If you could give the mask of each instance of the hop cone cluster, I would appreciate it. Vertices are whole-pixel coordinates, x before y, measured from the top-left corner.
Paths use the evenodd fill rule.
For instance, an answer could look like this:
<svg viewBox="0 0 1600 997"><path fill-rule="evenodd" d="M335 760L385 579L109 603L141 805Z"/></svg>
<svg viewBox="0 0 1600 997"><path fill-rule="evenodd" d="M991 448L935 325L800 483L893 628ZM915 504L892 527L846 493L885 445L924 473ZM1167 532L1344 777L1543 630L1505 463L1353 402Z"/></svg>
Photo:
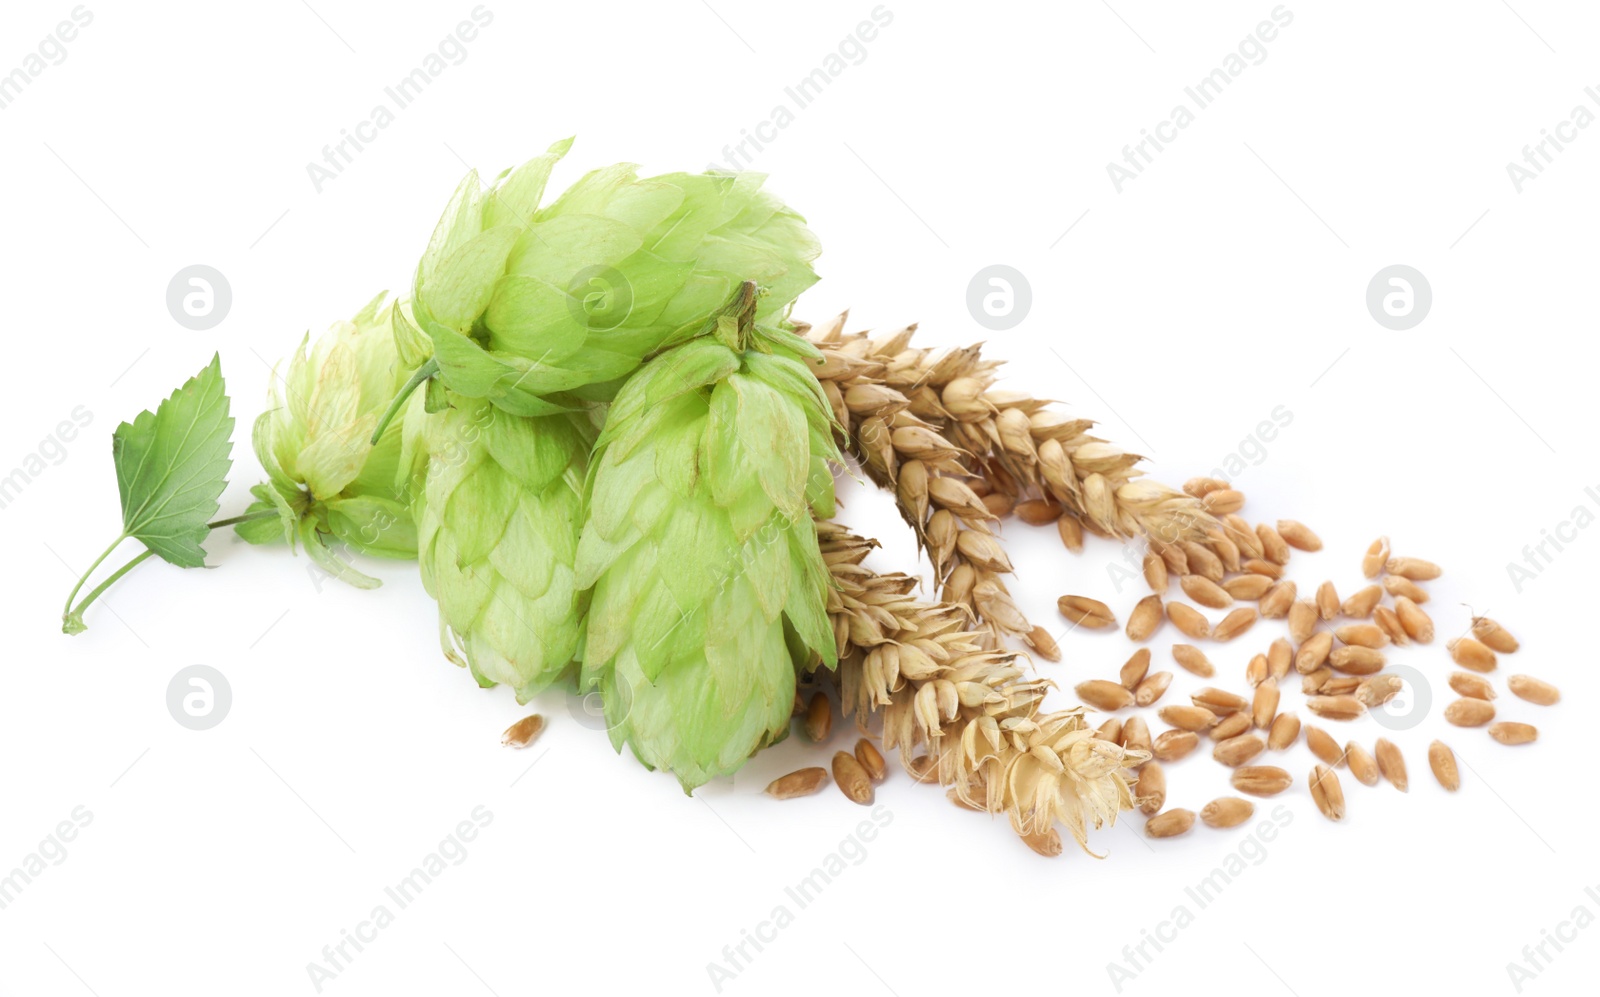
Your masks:
<svg viewBox="0 0 1600 997"><path fill-rule="evenodd" d="M711 333L652 359L617 395L595 450L577 564L579 584L592 589L581 685L601 692L614 745L628 744L645 765L674 772L686 790L737 769L751 753L787 734L798 670L836 661L835 643L826 608L829 575L818 548L811 510L831 511L833 482L827 462L837 458L832 425L817 382L799 358L810 352L796 336L756 325L757 296L748 284Z"/></svg>
<svg viewBox="0 0 1600 997"><path fill-rule="evenodd" d="M549 173L571 144L568 139L483 188L475 172L464 180L447 207L418 266L413 297L416 323L430 337L440 376L447 386L464 397L486 399L518 415L541 415L608 398L645 358L694 334L747 280L767 290L756 317L765 323L783 316L796 296L817 279L810 265L820 251L804 220L763 189L761 174L671 174L641 179L629 163L590 172L549 205L540 205Z"/></svg>
<svg viewBox="0 0 1600 997"><path fill-rule="evenodd" d="M307 335L281 375L276 370L268 406L255 423L252 442L269 480L251 489L257 500L247 512L276 510L280 516L240 523L235 530L250 543L302 540L309 555L327 572L360 587L375 587L378 581L354 569L332 546L337 542L362 553L391 558L413 558L417 551L416 531L409 510L411 484L402 460L405 421L395 419L373 443L372 438L378 420L408 377L400 362L391 325L398 307L384 292L373 299L351 320L337 322L312 343Z"/></svg>

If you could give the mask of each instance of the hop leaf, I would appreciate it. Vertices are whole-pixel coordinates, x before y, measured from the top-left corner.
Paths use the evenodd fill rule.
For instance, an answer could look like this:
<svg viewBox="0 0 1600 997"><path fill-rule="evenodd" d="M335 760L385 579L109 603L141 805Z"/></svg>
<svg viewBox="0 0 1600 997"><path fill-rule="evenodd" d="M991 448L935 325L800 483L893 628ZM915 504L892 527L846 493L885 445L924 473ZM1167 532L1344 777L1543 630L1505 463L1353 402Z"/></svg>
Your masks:
<svg viewBox="0 0 1600 997"><path fill-rule="evenodd" d="M159 404L154 414L147 410L118 426L113 435L113 454L123 514L123 534L138 539L159 557L182 568L204 565L202 542L209 531L207 524L219 509L217 500L226 486L233 424L218 355L211 363Z"/></svg>

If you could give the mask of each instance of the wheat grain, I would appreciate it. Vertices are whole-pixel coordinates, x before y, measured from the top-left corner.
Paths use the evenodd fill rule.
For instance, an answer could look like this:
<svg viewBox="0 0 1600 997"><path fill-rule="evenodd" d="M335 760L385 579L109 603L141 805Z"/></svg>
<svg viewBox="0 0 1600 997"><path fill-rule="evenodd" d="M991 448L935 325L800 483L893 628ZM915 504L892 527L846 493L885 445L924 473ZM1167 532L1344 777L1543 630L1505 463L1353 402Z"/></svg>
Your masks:
<svg viewBox="0 0 1600 997"><path fill-rule="evenodd" d="M1119 710L1131 705L1133 701L1133 694L1122 685L1111 681L1097 679L1083 682L1074 687L1075 692L1081 702L1096 709L1108 712Z"/></svg>
<svg viewBox="0 0 1600 997"><path fill-rule="evenodd" d="M1083 550L1083 530L1081 521L1071 514L1064 514L1056 520L1058 534L1065 548L1070 552L1076 554Z"/></svg>
<svg viewBox="0 0 1600 997"><path fill-rule="evenodd" d="M1451 674L1448 681L1451 689L1463 697L1485 700L1494 700L1497 695L1491 682L1479 675L1465 672L1456 672ZM1514 684L1511 691L1516 692Z"/></svg>
<svg viewBox="0 0 1600 997"><path fill-rule="evenodd" d="M1062 507L1051 499L1027 499L1016 503L1013 510L1019 519L1031 526L1043 526L1055 523L1062 515Z"/></svg>
<svg viewBox="0 0 1600 997"><path fill-rule="evenodd" d="M1302 523L1294 520L1279 519L1276 528L1279 535L1294 548L1308 552L1315 552L1323 549L1323 543L1316 533Z"/></svg>
<svg viewBox="0 0 1600 997"><path fill-rule="evenodd" d="M1257 734L1246 733L1217 741L1213 750L1214 760L1229 767L1236 768L1254 759L1267 749L1266 740Z"/></svg>
<svg viewBox="0 0 1600 997"><path fill-rule="evenodd" d="M1160 595L1152 594L1141 599L1130 613L1125 632L1128 638L1136 642L1142 642L1148 639L1159 627L1164 617Z"/></svg>
<svg viewBox="0 0 1600 997"><path fill-rule="evenodd" d="M1174 644L1171 649L1172 656L1177 663L1186 670L1202 678L1212 678L1215 674L1215 668L1203 652L1195 646L1186 644Z"/></svg>
<svg viewBox="0 0 1600 997"><path fill-rule="evenodd" d="M1376 623L1383 631L1390 641L1397 645L1408 645L1410 640L1395 610L1387 606L1380 606L1374 607L1373 616Z"/></svg>
<svg viewBox="0 0 1600 997"><path fill-rule="evenodd" d="M1263 575L1273 580L1281 579L1283 575L1283 570L1282 566L1267 559L1258 557L1249 559L1243 562L1240 569L1246 572Z"/></svg>
<svg viewBox="0 0 1600 997"><path fill-rule="evenodd" d="M1332 581L1323 581L1316 590L1315 599L1320 618L1325 622L1333 620L1338 614L1341 602Z"/></svg>
<svg viewBox="0 0 1600 997"><path fill-rule="evenodd" d="M1134 796L1139 810L1148 816L1153 816L1161 810L1165 803L1167 792L1167 784L1164 771L1159 761L1151 760L1142 766L1134 790Z"/></svg>
<svg viewBox="0 0 1600 997"><path fill-rule="evenodd" d="M1537 739L1537 730L1533 725L1517 722L1498 722L1489 727L1488 732L1491 737L1498 742L1505 745L1519 745L1531 743Z"/></svg>
<svg viewBox="0 0 1600 997"><path fill-rule="evenodd" d="M833 778L843 794L853 802L862 805L870 805L874 795L871 780L867 772L854 755L840 750L833 755L832 768Z"/></svg>
<svg viewBox="0 0 1600 997"><path fill-rule="evenodd" d="M1348 769L1359 782L1368 787L1376 786L1380 777L1380 772L1375 758L1353 739L1346 745L1344 753Z"/></svg>
<svg viewBox="0 0 1600 997"><path fill-rule="evenodd" d="M1146 676L1151 658L1150 650L1146 648L1140 648L1124 663L1119 672L1119 680L1125 689L1134 690Z"/></svg>
<svg viewBox="0 0 1600 997"><path fill-rule="evenodd" d="M1341 605L1341 615L1352 618L1369 618L1385 594L1381 586L1375 584L1366 586L1346 598Z"/></svg>
<svg viewBox="0 0 1600 997"><path fill-rule="evenodd" d="M1451 640L1446 645L1453 661L1465 668L1478 672L1487 672L1495 670L1497 666L1497 656L1488 647L1471 637L1462 637Z"/></svg>
<svg viewBox="0 0 1600 997"><path fill-rule="evenodd" d="M1290 636L1296 645L1302 645L1310 639L1320 618L1315 604L1307 600L1298 600L1290 606L1287 618Z"/></svg>
<svg viewBox="0 0 1600 997"><path fill-rule="evenodd" d="M1058 831L1053 826L1040 830L1028 831L1020 836L1027 846L1041 856L1049 858L1057 857L1062 853L1063 843Z"/></svg>
<svg viewBox="0 0 1600 997"><path fill-rule="evenodd" d="M502 745L520 749L531 745L543 731L545 724L544 718L539 714L530 714L508 727L502 734Z"/></svg>
<svg viewBox="0 0 1600 997"><path fill-rule="evenodd" d="M1306 723L1303 728L1305 742L1315 756L1328 765L1337 767L1344 762L1343 752L1334 738L1322 729Z"/></svg>
<svg viewBox="0 0 1600 997"><path fill-rule="evenodd" d="M1287 616L1295 602L1298 586L1291 580L1284 580L1275 583L1260 599L1259 608L1261 616L1272 619L1283 618Z"/></svg>
<svg viewBox="0 0 1600 997"><path fill-rule="evenodd" d="M766 794L780 800L784 800L814 794L828 781L828 771L820 767L807 767L777 778L765 788Z"/></svg>
<svg viewBox="0 0 1600 997"><path fill-rule="evenodd" d="M1211 635L1211 627L1209 621L1197 611L1183 603L1172 602L1166 605L1167 617L1182 633L1194 639L1205 639Z"/></svg>
<svg viewBox="0 0 1600 997"><path fill-rule="evenodd" d="M1293 666L1293 647L1287 639L1281 637L1275 639L1269 646L1267 657L1269 672L1272 678L1281 682L1290 672Z"/></svg>
<svg viewBox="0 0 1600 997"><path fill-rule="evenodd" d="M1059 611L1063 617L1078 625L1094 629L1115 625L1116 621L1110 609L1102 602L1084 596L1062 595L1057 602Z"/></svg>
<svg viewBox="0 0 1600 997"><path fill-rule="evenodd" d="M1180 579L1180 588L1195 602L1206 607L1220 609L1230 607L1235 600L1223 587L1201 575L1189 575Z"/></svg>
<svg viewBox="0 0 1600 997"><path fill-rule="evenodd" d="M1361 716L1365 711L1365 707L1353 695L1318 695L1307 699L1307 708L1320 717L1335 720L1352 720Z"/></svg>
<svg viewBox="0 0 1600 997"><path fill-rule="evenodd" d="M1427 602L1430 597L1426 590L1416 583L1401 576L1395 575L1387 575L1381 580L1386 592L1394 598L1405 597L1419 604Z"/></svg>
<svg viewBox="0 0 1600 997"><path fill-rule="evenodd" d="M1299 737L1302 727L1299 719L1295 713L1281 713L1273 721L1268 734L1268 747L1273 750L1284 750L1293 745Z"/></svg>
<svg viewBox="0 0 1600 997"><path fill-rule="evenodd" d="M1341 821L1345 815L1345 799L1336 773L1325 765L1318 765L1313 767L1309 780L1311 795L1320 812L1331 821Z"/></svg>
<svg viewBox="0 0 1600 997"><path fill-rule="evenodd" d="M1403 689L1403 679L1394 675L1375 675L1361 682L1354 693L1356 699L1370 710L1386 704L1397 696Z"/></svg>
<svg viewBox="0 0 1600 997"><path fill-rule="evenodd" d="M1190 810L1178 808L1151 817L1146 824L1146 833L1151 838L1168 838L1183 834L1192 829L1195 821L1195 814Z"/></svg>
<svg viewBox="0 0 1600 997"><path fill-rule="evenodd" d="M1382 652L1365 646L1357 645L1348 645L1331 651L1328 663L1332 669L1351 675L1362 676L1375 674L1384 668L1386 659Z"/></svg>
<svg viewBox="0 0 1600 997"><path fill-rule="evenodd" d="M802 726L806 735L811 741L820 743L828 738L831 732L832 720L832 706L826 694L817 691L811 698L807 705Z"/></svg>
<svg viewBox="0 0 1600 997"><path fill-rule="evenodd" d="M1370 649L1382 648L1389 643L1387 635L1375 624L1364 623L1360 624L1347 624L1336 628L1334 634L1342 642L1348 645L1355 645Z"/></svg>
<svg viewBox="0 0 1600 997"><path fill-rule="evenodd" d="M1364 577L1369 579L1376 578L1382 571L1389 557L1390 549L1389 539L1385 535L1372 542L1363 558L1362 569Z"/></svg>
<svg viewBox="0 0 1600 997"><path fill-rule="evenodd" d="M1144 577L1152 592L1158 595L1163 594L1168 590L1169 580L1166 562L1157 554L1152 551L1147 551L1143 558L1142 567Z"/></svg>
<svg viewBox="0 0 1600 997"><path fill-rule="evenodd" d="M1331 654L1333 643L1333 634L1327 631L1322 631L1314 634L1300 645L1294 660L1296 670L1303 675L1312 673L1323 667Z"/></svg>
<svg viewBox="0 0 1600 997"><path fill-rule="evenodd" d="M1203 707L1220 716L1231 714L1247 710L1250 705L1249 701L1239 695L1211 687L1203 687L1190 697L1194 705Z"/></svg>
<svg viewBox="0 0 1600 997"><path fill-rule="evenodd" d="M1204 731L1218 723L1217 716L1205 708L1191 705L1170 704L1158 710L1158 716L1166 723L1181 730L1196 732Z"/></svg>
<svg viewBox="0 0 1600 997"><path fill-rule="evenodd" d="M1191 753L1199 744L1199 738L1195 732L1177 729L1167 731L1155 738L1152 756L1164 762L1176 762Z"/></svg>
<svg viewBox="0 0 1600 997"><path fill-rule="evenodd" d="M1402 792L1408 792L1408 777L1403 755L1394 743L1384 738L1378 738L1375 744L1375 754L1380 773L1397 789Z"/></svg>
<svg viewBox="0 0 1600 997"><path fill-rule="evenodd" d="M1548 706L1553 705L1560 701L1561 695L1559 689L1550 683L1525 675L1512 675L1508 681L1508 687L1513 694L1524 700L1537 705Z"/></svg>
<svg viewBox="0 0 1600 997"><path fill-rule="evenodd" d="M1233 598L1238 600L1253 601L1261 599L1275 584L1273 580L1263 575L1253 574L1244 574L1224 580L1221 587Z"/></svg>
<svg viewBox="0 0 1600 997"><path fill-rule="evenodd" d="M1236 737L1246 733L1250 730L1252 721L1249 713L1239 712L1229 714L1221 718L1208 732L1209 737L1214 741L1221 741Z"/></svg>
<svg viewBox="0 0 1600 997"><path fill-rule="evenodd" d="M1429 745L1428 758L1431 770L1442 787L1451 792L1458 790L1460 785L1460 777L1453 751L1441 741L1435 740Z"/></svg>
<svg viewBox="0 0 1600 997"><path fill-rule="evenodd" d="M1230 641L1250 630L1258 620L1260 613L1253 607L1239 607L1228 613L1212 630L1211 638L1220 642Z"/></svg>
<svg viewBox="0 0 1600 997"><path fill-rule="evenodd" d="M1237 827L1252 817L1255 808L1252 802L1236 797L1222 797L1207 803L1199 813L1200 820L1211 828L1224 829Z"/></svg>
<svg viewBox="0 0 1600 997"><path fill-rule="evenodd" d="M1460 698L1449 704L1444 713L1446 721L1456 726L1465 727L1481 727L1495 718L1495 707L1486 700L1470 698Z"/></svg>
<svg viewBox="0 0 1600 997"><path fill-rule="evenodd" d="M1179 546L1184 553L1190 573L1200 575L1215 583L1220 583L1225 575L1225 566L1217 555L1205 546L1195 541L1182 541Z"/></svg>
<svg viewBox="0 0 1600 997"><path fill-rule="evenodd" d="M1243 766L1235 770L1230 779L1231 785L1237 790L1251 796L1268 797L1281 793L1292 784L1292 777L1284 769L1273 766Z"/></svg>
<svg viewBox="0 0 1600 997"><path fill-rule="evenodd" d="M1271 726L1276 717L1281 695L1276 680L1268 678L1256 687L1252 702L1252 720L1257 728L1265 730Z"/></svg>
<svg viewBox="0 0 1600 997"><path fill-rule="evenodd" d="M1140 682L1135 691L1135 704L1141 707L1146 707L1156 703L1164 694L1172 681L1173 673L1166 671L1158 671L1147 676Z"/></svg>
<svg viewBox="0 0 1600 997"><path fill-rule="evenodd" d="M1213 515L1221 515L1236 512L1245 504L1245 496L1239 491L1230 488L1210 491L1202 499L1202 506Z"/></svg>
<svg viewBox="0 0 1600 997"><path fill-rule="evenodd" d="M1431 617L1417 605L1415 601L1405 596L1396 596L1394 602L1395 612L1405 632L1414 640L1420 643L1431 643L1434 636L1434 626Z"/></svg>
<svg viewBox="0 0 1600 997"><path fill-rule="evenodd" d="M1230 484L1226 481L1220 479L1205 477L1196 477L1187 480L1182 486L1182 490L1195 498L1200 499L1213 492L1225 490L1230 488Z"/></svg>
<svg viewBox="0 0 1600 997"><path fill-rule="evenodd" d="M1265 553L1255 529L1243 517L1230 513L1222 518L1222 528L1224 535L1238 547L1242 557L1253 559L1262 559Z"/></svg>
<svg viewBox="0 0 1600 997"><path fill-rule="evenodd" d="M1412 581L1424 581L1436 579L1442 574L1442 569L1432 562L1420 558L1404 557L1394 557L1389 559L1384 568L1390 574L1400 576Z"/></svg>
<svg viewBox="0 0 1600 997"><path fill-rule="evenodd" d="M1256 528L1256 532L1266 559L1280 566L1288 564L1291 554L1290 547L1284 539L1274 527L1266 524L1259 524Z"/></svg>
<svg viewBox="0 0 1600 997"><path fill-rule="evenodd" d="M1474 615L1472 619L1471 631L1478 640L1495 651L1502 653L1513 653L1519 649L1520 644L1512 634L1497 622L1487 617Z"/></svg>
<svg viewBox="0 0 1600 997"><path fill-rule="evenodd" d="M1127 719L1122 726L1121 735L1118 742L1123 747L1131 752L1135 752L1150 756L1153 751L1153 745L1150 733L1147 725L1143 719L1136 715Z"/></svg>

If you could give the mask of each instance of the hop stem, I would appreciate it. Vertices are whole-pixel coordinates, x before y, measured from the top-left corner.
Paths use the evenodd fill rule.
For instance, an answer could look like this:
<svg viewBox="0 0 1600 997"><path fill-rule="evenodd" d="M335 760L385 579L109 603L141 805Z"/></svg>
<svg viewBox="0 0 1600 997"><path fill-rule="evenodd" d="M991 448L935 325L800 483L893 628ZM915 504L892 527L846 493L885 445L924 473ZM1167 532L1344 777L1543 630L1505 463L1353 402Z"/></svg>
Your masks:
<svg viewBox="0 0 1600 997"><path fill-rule="evenodd" d="M390 423L416 388L435 375L439 373L440 367L436 358L431 358L417 369L390 404L379 420L370 441L375 447Z"/></svg>
<svg viewBox="0 0 1600 997"><path fill-rule="evenodd" d="M124 540L129 539L129 534L123 532L103 551L80 577L70 592L63 610L63 633L74 634L82 632L86 627L82 620L82 615L87 608L114 583L138 565L153 555L156 551L147 548L113 573L92 590L74 607L73 602L78 593L91 575ZM207 525L208 531L238 524L278 516L277 511L270 509L240 515L212 522Z"/></svg>

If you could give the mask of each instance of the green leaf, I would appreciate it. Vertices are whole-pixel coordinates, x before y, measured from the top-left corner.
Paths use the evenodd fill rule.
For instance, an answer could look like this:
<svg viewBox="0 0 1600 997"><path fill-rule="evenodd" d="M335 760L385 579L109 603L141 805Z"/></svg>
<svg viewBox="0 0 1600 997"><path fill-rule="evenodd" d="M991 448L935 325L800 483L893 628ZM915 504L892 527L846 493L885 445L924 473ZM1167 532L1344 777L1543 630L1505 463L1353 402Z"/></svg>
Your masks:
<svg viewBox="0 0 1600 997"><path fill-rule="evenodd" d="M208 533L207 523L219 509L217 500L226 485L233 424L218 355L210 364L158 405L156 412L143 411L130 423L122 423L113 433L113 452L123 513L124 535L136 538L164 560L184 568L204 565L202 542Z"/></svg>

